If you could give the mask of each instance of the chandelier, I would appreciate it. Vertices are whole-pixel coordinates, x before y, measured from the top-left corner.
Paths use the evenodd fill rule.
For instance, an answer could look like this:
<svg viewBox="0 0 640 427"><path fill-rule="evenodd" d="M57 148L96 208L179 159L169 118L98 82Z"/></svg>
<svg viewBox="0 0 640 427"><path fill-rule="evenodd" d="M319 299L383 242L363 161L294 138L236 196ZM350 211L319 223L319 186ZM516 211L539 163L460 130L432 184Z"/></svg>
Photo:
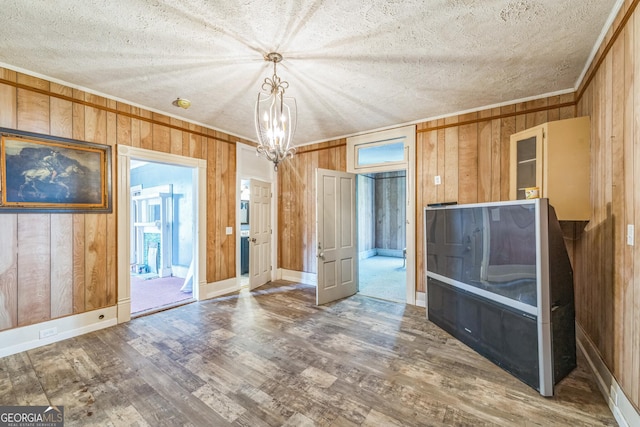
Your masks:
<svg viewBox="0 0 640 427"><path fill-rule="evenodd" d="M276 64L282 60L282 55L274 51L265 56L265 60L273 63L273 76L265 78L257 99L254 120L258 139L257 154L263 156L274 164L274 170L278 171L278 164L287 158L292 158L296 150L292 143L292 140L296 125L297 106L294 98L284 96L285 90L289 87L289 83L280 79L276 73Z"/></svg>

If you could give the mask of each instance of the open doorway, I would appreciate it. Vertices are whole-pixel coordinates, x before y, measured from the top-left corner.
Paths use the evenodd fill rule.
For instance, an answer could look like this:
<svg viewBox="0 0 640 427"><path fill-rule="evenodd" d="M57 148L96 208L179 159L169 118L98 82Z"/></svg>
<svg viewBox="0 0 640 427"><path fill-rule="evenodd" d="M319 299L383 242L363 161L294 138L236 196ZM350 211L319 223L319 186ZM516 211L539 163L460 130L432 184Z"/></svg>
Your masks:
<svg viewBox="0 0 640 427"><path fill-rule="evenodd" d="M407 281L406 270L406 170L372 173L358 175L357 190L359 270L358 268L359 293L364 295L392 301L406 303L406 285Z"/></svg>
<svg viewBox="0 0 640 427"><path fill-rule="evenodd" d="M250 253L249 249L250 229L249 217L250 194L250 180L246 179L241 180L240 204L239 208L240 224L240 287L248 287L250 278L249 275L249 259Z"/></svg>
<svg viewBox="0 0 640 427"><path fill-rule="evenodd" d="M277 228L277 218L272 200L274 189L275 174L273 164L260 156L256 156L256 150L254 146L238 143L237 148L236 195L237 199L236 232L236 281L238 288L248 287L249 291L270 281L275 275L273 267L277 264L275 254L277 254L276 239L272 239L272 230Z"/></svg>
<svg viewBox="0 0 640 427"><path fill-rule="evenodd" d="M416 304L416 284L415 277L416 267L415 248L416 218L415 200L416 126L411 125L347 138L347 172L363 176L358 181L359 191L368 184L370 196L363 200L372 205L365 209L358 204L358 224L363 223L363 213L369 212L369 231L358 230L359 271L357 275L359 292L363 293L367 292L366 275L361 278L360 272L381 278L385 282L384 297L378 292L375 296L412 305ZM390 233L390 228L385 230L385 225L392 228L395 237L389 239L389 243L383 243L384 239L375 242L376 233ZM375 205L377 197L380 210L389 218L383 218L377 215ZM380 181L381 196L375 197L375 181ZM404 292L399 288L385 286L389 283L404 284ZM360 239L370 238L369 243L363 243ZM395 277L386 275L393 273ZM399 294L391 293L399 290Z"/></svg>
<svg viewBox="0 0 640 427"><path fill-rule="evenodd" d="M130 227L131 313L133 317L193 301L194 271L194 247L195 195L193 178L194 168L132 159L130 165Z"/></svg>

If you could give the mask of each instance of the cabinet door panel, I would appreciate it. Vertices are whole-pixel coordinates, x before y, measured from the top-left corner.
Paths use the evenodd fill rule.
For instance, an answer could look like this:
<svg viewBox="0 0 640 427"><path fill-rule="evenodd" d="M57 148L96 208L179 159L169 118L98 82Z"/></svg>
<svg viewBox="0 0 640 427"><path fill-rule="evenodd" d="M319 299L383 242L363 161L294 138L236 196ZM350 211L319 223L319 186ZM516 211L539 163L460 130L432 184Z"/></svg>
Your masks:
<svg viewBox="0 0 640 427"><path fill-rule="evenodd" d="M589 221L591 213L590 190L590 118L587 116L570 119L553 121L536 126L511 135L510 140L510 169L509 198L513 200L524 199L526 187L538 187L540 197L549 199L550 203L555 209L559 220L570 221Z"/></svg>
<svg viewBox="0 0 640 427"><path fill-rule="evenodd" d="M522 139L518 139L516 142L517 168L517 199L525 199L525 188L537 186L537 171L536 167L538 162L537 157L537 147L539 143L537 135L535 135L528 138Z"/></svg>
<svg viewBox="0 0 640 427"><path fill-rule="evenodd" d="M521 199L525 199L525 188L534 187L539 187L541 194L543 190L542 156L543 152L543 126L538 126L511 136L511 171L510 197L512 200Z"/></svg>

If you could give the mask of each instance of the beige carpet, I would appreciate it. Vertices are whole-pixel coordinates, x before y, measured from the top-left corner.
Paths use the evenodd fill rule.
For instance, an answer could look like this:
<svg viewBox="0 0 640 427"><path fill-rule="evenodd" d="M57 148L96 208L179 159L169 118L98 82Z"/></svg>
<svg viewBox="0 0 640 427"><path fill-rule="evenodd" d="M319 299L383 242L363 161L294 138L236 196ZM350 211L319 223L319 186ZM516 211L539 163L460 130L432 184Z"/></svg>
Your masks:
<svg viewBox="0 0 640 427"><path fill-rule="evenodd" d="M174 304L180 301L187 300L192 298L192 292L185 293L180 290L184 283L184 278L173 277L157 278L153 278L153 273L150 273L148 278L143 275L131 277L131 312L134 314Z"/></svg>
<svg viewBox="0 0 640 427"><path fill-rule="evenodd" d="M360 260L359 271L359 294L391 301L406 303L406 267L403 267L403 258L382 256L376 256Z"/></svg>

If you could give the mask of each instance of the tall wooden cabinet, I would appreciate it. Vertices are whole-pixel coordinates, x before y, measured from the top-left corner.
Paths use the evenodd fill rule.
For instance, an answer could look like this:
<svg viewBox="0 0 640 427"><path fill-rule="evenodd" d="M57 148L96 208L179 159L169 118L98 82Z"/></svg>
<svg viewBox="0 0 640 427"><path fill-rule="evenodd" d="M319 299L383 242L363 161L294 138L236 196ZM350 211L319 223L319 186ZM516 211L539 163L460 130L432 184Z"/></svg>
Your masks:
<svg viewBox="0 0 640 427"><path fill-rule="evenodd" d="M590 123L589 116L549 122L512 135L510 141L510 200L525 199L525 187L539 187L540 197L548 198L550 203L555 209L558 219L562 221L588 221L590 216Z"/></svg>

